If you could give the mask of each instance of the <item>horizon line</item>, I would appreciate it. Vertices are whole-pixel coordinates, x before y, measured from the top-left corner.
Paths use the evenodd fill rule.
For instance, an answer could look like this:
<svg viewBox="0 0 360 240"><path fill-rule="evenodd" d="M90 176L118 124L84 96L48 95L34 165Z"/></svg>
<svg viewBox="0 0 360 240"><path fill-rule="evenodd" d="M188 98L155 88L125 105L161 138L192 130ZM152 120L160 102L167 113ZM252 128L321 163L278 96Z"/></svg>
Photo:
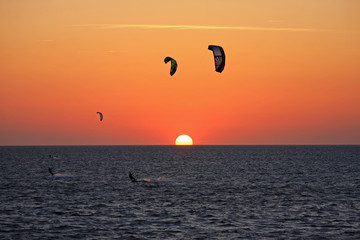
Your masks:
<svg viewBox="0 0 360 240"><path fill-rule="evenodd" d="M21 144L17 145L14 144L10 145L0 145L0 147L38 147L36 146L43 147L64 146L80 146L78 147L85 146L177 146L181 147L196 146L360 146L360 144L200 144L186 145L164 144Z"/></svg>

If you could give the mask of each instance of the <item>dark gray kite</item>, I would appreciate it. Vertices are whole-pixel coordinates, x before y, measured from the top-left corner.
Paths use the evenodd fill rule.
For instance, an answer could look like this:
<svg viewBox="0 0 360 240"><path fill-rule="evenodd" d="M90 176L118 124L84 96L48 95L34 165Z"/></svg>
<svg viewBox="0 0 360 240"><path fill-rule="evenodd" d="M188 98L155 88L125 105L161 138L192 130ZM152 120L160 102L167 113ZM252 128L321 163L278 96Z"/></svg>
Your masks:
<svg viewBox="0 0 360 240"><path fill-rule="evenodd" d="M104 120L103 119L103 114L100 112L98 112L96 113L100 115L100 121Z"/></svg>
<svg viewBox="0 0 360 240"><path fill-rule="evenodd" d="M225 54L223 48L220 46L213 45L209 45L208 48L209 50L213 51L214 58L215 64L215 70L220 73L224 70L225 62Z"/></svg>

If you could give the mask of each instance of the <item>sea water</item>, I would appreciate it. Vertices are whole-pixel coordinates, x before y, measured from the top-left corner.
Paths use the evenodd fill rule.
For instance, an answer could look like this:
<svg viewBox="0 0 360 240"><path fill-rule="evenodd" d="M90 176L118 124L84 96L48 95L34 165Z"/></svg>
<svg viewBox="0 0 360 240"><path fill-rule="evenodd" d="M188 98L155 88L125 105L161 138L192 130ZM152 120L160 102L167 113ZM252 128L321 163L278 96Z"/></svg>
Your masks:
<svg viewBox="0 0 360 240"><path fill-rule="evenodd" d="M0 239L360 239L360 146L47 146L5 147L0 147ZM131 182L128 176L130 170L135 177L145 182ZM49 173L48 168L52 168L54 176Z"/></svg>

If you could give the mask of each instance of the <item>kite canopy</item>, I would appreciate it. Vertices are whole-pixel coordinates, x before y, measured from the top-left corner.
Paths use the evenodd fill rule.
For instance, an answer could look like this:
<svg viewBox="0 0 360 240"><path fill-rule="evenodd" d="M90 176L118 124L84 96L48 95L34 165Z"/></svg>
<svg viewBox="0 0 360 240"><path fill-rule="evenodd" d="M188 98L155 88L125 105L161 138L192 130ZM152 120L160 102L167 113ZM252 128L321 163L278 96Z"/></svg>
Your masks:
<svg viewBox="0 0 360 240"><path fill-rule="evenodd" d="M177 63L175 59L174 61L174 59L170 57L166 57L164 60L165 63L169 63L167 62L171 61L170 75L172 75L170 76L174 75L177 69Z"/></svg>
<svg viewBox="0 0 360 240"><path fill-rule="evenodd" d="M220 73L224 70L225 62L225 54L223 48L220 46L213 45L209 45L208 48L209 50L213 51L214 58L215 64L215 70Z"/></svg>
<svg viewBox="0 0 360 240"><path fill-rule="evenodd" d="M96 113L100 115L100 121L104 120L103 119L103 114L100 112L98 112Z"/></svg>

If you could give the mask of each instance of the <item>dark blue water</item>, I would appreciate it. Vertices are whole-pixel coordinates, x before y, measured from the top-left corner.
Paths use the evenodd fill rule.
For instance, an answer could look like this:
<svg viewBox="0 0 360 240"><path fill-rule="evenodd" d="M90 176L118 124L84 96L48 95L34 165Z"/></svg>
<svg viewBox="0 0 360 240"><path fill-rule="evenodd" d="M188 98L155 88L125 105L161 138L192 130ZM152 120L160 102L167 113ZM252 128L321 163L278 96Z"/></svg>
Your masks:
<svg viewBox="0 0 360 240"><path fill-rule="evenodd" d="M360 146L56 146L46 147L0 147L0 239L360 239ZM131 182L128 175L130 169L136 177L150 182ZM59 176L51 176L48 171L49 166Z"/></svg>

